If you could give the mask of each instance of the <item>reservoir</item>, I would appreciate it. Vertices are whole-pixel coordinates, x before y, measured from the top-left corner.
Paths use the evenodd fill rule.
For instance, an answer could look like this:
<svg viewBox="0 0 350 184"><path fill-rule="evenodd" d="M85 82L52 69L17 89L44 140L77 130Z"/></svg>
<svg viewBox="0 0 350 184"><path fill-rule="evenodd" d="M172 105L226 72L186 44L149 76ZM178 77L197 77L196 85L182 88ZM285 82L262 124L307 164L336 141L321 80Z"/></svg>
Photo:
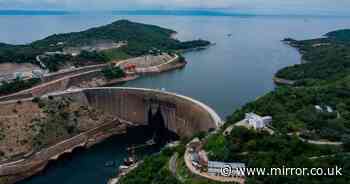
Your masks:
<svg viewBox="0 0 350 184"><path fill-rule="evenodd" d="M146 76L134 81L128 82L122 85L123 86L165 89L169 91L192 97L205 103L213 108L223 119L239 107L274 89L272 77L279 69L300 62L300 55L295 49L283 44L280 40L289 37L299 39L315 38L333 30L345 28L350 28L350 22L347 17L275 16L146 16L134 16L81 14L83 15L67 15L33 16L29 15L7 16L0 16L0 25L7 25L0 30L0 42L13 43L26 43L43 38L51 34L84 30L91 27L107 24L119 19L123 19L162 26L178 31L177 37L182 40L201 39L208 40L216 44L207 49L194 52L189 52L185 54L188 64L185 68L178 70L158 75ZM132 134L121 136L115 136L87 150L79 150L57 161L50 163L49 167L42 173L20 184L70 184L83 183L87 184L106 183L108 178L116 173L116 169L126 155L126 147L131 144L141 143L146 140L141 137ZM160 148L149 148L139 152L143 155L156 152ZM116 161L116 165L112 167L106 167L105 162Z"/></svg>

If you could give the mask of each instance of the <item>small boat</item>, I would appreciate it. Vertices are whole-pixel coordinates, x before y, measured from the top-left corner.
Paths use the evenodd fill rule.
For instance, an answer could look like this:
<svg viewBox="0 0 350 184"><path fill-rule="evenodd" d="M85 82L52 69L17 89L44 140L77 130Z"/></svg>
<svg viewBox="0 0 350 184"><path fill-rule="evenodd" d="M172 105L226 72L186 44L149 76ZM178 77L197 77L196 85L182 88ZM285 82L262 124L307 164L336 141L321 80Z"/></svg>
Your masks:
<svg viewBox="0 0 350 184"><path fill-rule="evenodd" d="M231 34L226 35L229 37L230 37L233 35Z"/></svg>

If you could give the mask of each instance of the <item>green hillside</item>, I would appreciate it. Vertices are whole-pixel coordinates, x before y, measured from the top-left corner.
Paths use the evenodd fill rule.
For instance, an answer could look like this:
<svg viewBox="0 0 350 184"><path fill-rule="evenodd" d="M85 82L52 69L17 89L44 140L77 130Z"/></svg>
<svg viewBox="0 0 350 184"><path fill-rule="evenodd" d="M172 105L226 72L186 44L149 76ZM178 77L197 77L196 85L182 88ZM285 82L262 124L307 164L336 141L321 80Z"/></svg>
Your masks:
<svg viewBox="0 0 350 184"><path fill-rule="evenodd" d="M297 80L302 83L305 82L320 82L329 80L333 80L341 78L348 74L350 70L350 30L341 30L332 32L325 34L329 37L324 38L309 40L305 40L299 41L291 39L286 39L286 41L289 41L291 45L299 49L301 53L303 53L302 59L303 59L305 63L287 67L281 70L276 74L277 77L292 80Z"/></svg>
<svg viewBox="0 0 350 184"><path fill-rule="evenodd" d="M64 49L71 48L77 48L89 46L93 46L99 43L112 43L127 42L127 45L116 49L112 52L108 50L100 52L90 52L89 54L85 53L76 57L68 56L63 58L59 56L54 56L47 58L45 58L43 62L47 64L50 70L54 71L67 63L79 66L94 63L104 62L116 59L124 59L128 57L133 57L148 54L150 50L158 50L168 52L196 47L202 47L211 44L208 41L198 40L186 42L181 42L171 37L171 35L177 32L172 30L152 25L137 23L126 20L120 20L104 26L89 29L84 31L78 32L59 34L55 34L41 40L36 41L27 45L12 45L0 43L0 62L12 62L21 63L28 62L38 64L36 60L36 56L48 52L64 51Z"/></svg>
<svg viewBox="0 0 350 184"><path fill-rule="evenodd" d="M350 42L350 29L342 29L344 30L339 30L327 33L326 36L330 38L338 41L349 42Z"/></svg>

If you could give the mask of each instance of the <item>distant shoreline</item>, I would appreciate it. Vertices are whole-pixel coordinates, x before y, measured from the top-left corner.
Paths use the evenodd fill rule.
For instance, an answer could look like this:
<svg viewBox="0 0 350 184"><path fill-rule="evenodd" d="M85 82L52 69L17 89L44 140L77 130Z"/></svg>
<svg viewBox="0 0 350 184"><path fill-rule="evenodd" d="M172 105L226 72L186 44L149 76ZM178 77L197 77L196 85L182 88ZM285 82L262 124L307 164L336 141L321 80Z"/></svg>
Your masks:
<svg viewBox="0 0 350 184"><path fill-rule="evenodd" d="M270 14L264 13L257 13L231 12L219 10L195 10L197 9L191 10L118 10L96 11L80 11L58 10L18 10L14 9L12 10L0 10L0 16L8 16L35 15L39 16L52 15L82 15L86 14L117 15L123 15L146 16L209 16L232 17L257 17L255 16L264 17L323 17L329 17L346 18L350 18L350 13L349 15L343 14L335 15L337 14L296 14L268 13Z"/></svg>
<svg viewBox="0 0 350 184"><path fill-rule="evenodd" d="M285 67L280 69L279 69L275 75L274 74L272 81L273 79L273 82L277 85L283 85L292 86L296 84L297 82L297 80L290 80L285 78L277 77L277 75L276 75L279 71L285 69L283 68L287 68ZM282 42L292 48L298 49L297 50L300 55L304 55L303 54L300 49L296 48L298 47L294 45L290 42L285 40L282 40ZM302 59L301 59L299 64L303 64L307 62L308 61L306 61Z"/></svg>
<svg viewBox="0 0 350 184"><path fill-rule="evenodd" d="M157 15L164 16L168 15L175 16L255 16L257 15L245 13L228 13L220 11L202 10L120 10L98 11L78 11L56 10L0 10L0 15L70 15L93 14L100 14L123 15Z"/></svg>

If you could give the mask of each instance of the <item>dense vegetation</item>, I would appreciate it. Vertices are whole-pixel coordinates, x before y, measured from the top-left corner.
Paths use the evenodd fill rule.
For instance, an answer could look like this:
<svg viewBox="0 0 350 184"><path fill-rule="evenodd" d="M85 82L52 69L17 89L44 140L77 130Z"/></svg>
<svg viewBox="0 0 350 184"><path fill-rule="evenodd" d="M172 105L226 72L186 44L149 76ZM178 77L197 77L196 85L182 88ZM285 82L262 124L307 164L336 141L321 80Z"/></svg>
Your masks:
<svg viewBox="0 0 350 184"><path fill-rule="evenodd" d="M196 47L203 47L209 45L210 42L199 40L185 42L181 42L171 37L171 35L176 33L175 31L151 25L136 23L125 20L120 20L111 24L86 30L87 31L59 34L55 34L44 39L36 41L27 45L18 45L0 44L0 62L12 62L21 63L28 62L38 64L35 57L46 52L63 51L68 48L81 48L87 46L95 46L99 43L114 43L125 42L128 44L119 48L115 48L98 52L83 51L77 57L67 56L69 55L63 56L56 55L45 58L43 62L45 63L49 70L54 71L67 64L78 66L82 65L91 64L90 62L105 62L111 60L116 60L148 54L150 50L155 49L166 52L171 52L177 50L181 50Z"/></svg>
<svg viewBox="0 0 350 184"><path fill-rule="evenodd" d="M325 35L332 39L342 42L346 43L350 42L350 29L342 29L344 30L339 30L330 32Z"/></svg>
<svg viewBox="0 0 350 184"><path fill-rule="evenodd" d="M282 133L294 133L299 132L311 139L326 139L334 141L340 141L350 136L350 109L349 92L341 88L331 87L333 88L305 88L280 87L274 91L260 98L254 102L248 104L241 109L236 111L233 115L229 117L229 123L234 123L244 118L244 112L255 112L261 115L270 115L273 117L272 126ZM315 108L316 104L324 108L328 106L335 110L332 112L320 111Z"/></svg>
<svg viewBox="0 0 350 184"><path fill-rule="evenodd" d="M139 184L143 183L152 184L179 184L175 177L173 177L167 167L167 163L173 151L169 150L165 150L160 153L161 154L151 156L144 159L144 163L142 163L140 167L137 168L128 175L128 177L123 177L121 181L118 183L123 184Z"/></svg>
<svg viewBox="0 0 350 184"><path fill-rule="evenodd" d="M94 52L82 51L78 57L74 57L70 55L65 55L57 54L49 56L41 57L41 60L49 71L51 72L55 72L59 70L60 68L64 68L66 65L68 66L72 65L76 67L85 66L93 64L97 64L107 62L108 60L107 55L106 57L103 53L99 53L95 51Z"/></svg>
<svg viewBox="0 0 350 184"><path fill-rule="evenodd" d="M333 168L336 166L343 168L343 176L258 176L247 177L247 183L273 183L277 184L284 183L325 183L335 183L344 184L349 181L350 167L350 155L343 153L342 147L330 146L324 146L314 145L302 142L297 137L280 134L270 135L266 132L258 132L241 127L238 127L233 129L229 135L225 136L222 133L213 135L209 138L205 149L210 152L210 160L218 160L230 162L235 161L246 163L247 167L256 168L279 168L283 167L296 168Z"/></svg>
<svg viewBox="0 0 350 184"><path fill-rule="evenodd" d="M178 50L186 50L194 48L199 48L204 47L210 45L210 42L209 41L201 40L193 40L195 41L190 41L182 42L181 44L175 45L173 49Z"/></svg>
<svg viewBox="0 0 350 184"><path fill-rule="evenodd" d="M49 57L41 58L41 60L45 65L47 69L51 72L55 72L59 70L61 66L62 68L66 63L72 59L72 57L68 55L57 55L59 54Z"/></svg>
<svg viewBox="0 0 350 184"><path fill-rule="evenodd" d="M23 90L28 89L39 83L40 83L41 80L36 78L31 79L27 80L23 80L19 78L16 78L16 79L10 82L3 81L1 85L0 83L0 96L3 95L5 95L17 92Z"/></svg>
<svg viewBox="0 0 350 184"><path fill-rule="evenodd" d="M0 44L0 63L5 62L25 63L27 62L31 63L36 64L36 56L41 54L45 51L33 47L32 45L14 45L4 44Z"/></svg>
<svg viewBox="0 0 350 184"><path fill-rule="evenodd" d="M122 41L134 42L148 45L161 48L165 45L170 45L177 41L171 39L170 36L171 34L176 33L172 30L163 28L156 26L137 23L131 22L127 20L120 20L110 24L99 27L89 29L85 31L52 35L42 40L37 41L32 43L32 45L38 48L47 48L48 45L52 44L56 45L57 43L62 42L67 46L68 45L73 47L76 46L92 45L97 42L105 40L117 42ZM57 49L62 46L56 46Z"/></svg>
<svg viewBox="0 0 350 184"><path fill-rule="evenodd" d="M291 45L299 48L306 63L285 68L281 70L277 73L277 77L289 79L297 81L297 88L280 88L261 99L244 107L241 111L250 110L255 110L261 113L274 115L274 126L285 131L302 131L304 136L316 139L323 138L334 140L348 139L349 136L350 120L349 116L350 112L350 104L349 100L350 88L349 80L350 76L350 30L341 30L328 33L326 38L298 41L291 39L286 39ZM314 108L315 105L328 106L335 110L333 113L319 112ZM268 102L273 105L266 107L261 105ZM239 116L237 112L232 119L236 119Z"/></svg>
<svg viewBox="0 0 350 184"><path fill-rule="evenodd" d="M299 49L301 53L303 53L302 59L305 60L303 64L296 65L282 69L275 76L286 79L295 80L299 80L301 83L310 81L315 82L327 81L341 78L348 74L350 70L350 30L341 30L332 32L326 34L327 38L316 39L299 41L291 39L284 40L290 43L289 44Z"/></svg>
<svg viewBox="0 0 350 184"><path fill-rule="evenodd" d="M105 68L101 71L106 78L110 80L113 79L115 79L125 77L125 73L124 72L120 67L115 67L109 66Z"/></svg>

